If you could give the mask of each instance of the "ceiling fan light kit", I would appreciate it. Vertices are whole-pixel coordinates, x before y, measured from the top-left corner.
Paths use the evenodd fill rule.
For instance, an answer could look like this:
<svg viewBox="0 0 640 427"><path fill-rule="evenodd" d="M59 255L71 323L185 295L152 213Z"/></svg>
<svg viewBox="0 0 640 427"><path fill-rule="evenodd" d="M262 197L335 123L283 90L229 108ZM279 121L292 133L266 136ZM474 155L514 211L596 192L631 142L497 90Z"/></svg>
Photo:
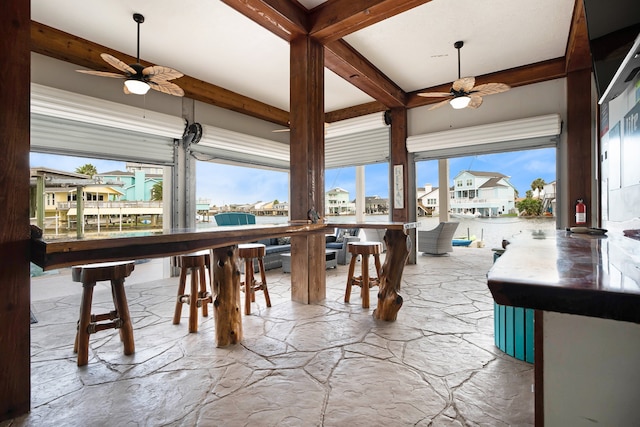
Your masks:
<svg viewBox="0 0 640 427"><path fill-rule="evenodd" d="M133 94L142 95L146 94L150 88L149 84L141 80L135 79L127 79L124 84L129 92Z"/></svg>
<svg viewBox="0 0 640 427"><path fill-rule="evenodd" d="M461 109L466 108L469 104L471 100L471 98L467 96L457 96L459 97L455 97L449 101L450 105L455 109Z"/></svg>
<svg viewBox="0 0 640 427"><path fill-rule="evenodd" d="M151 89L164 93L176 96L184 96L184 90L177 85L168 81L184 76L181 72L165 66L152 66L146 67L140 64L140 24L144 22L144 15L137 13L133 13L133 19L137 24L137 52L136 63L132 64L128 64L106 53L100 55L104 61L125 74L90 70L76 70L82 73L106 77L125 79L124 86L124 93L129 94L144 95Z"/></svg>
<svg viewBox="0 0 640 427"><path fill-rule="evenodd" d="M488 83L475 86L475 77L461 77L460 56L460 50L464 45L463 41L458 41L453 44L458 52L458 79L452 83L452 87L449 92L434 92L418 93L418 96L440 98L449 98L430 106L430 110L438 108L447 104L451 105L452 108L457 109L470 108L477 109L483 102L482 97L487 95L500 93L511 89L508 85L501 83Z"/></svg>

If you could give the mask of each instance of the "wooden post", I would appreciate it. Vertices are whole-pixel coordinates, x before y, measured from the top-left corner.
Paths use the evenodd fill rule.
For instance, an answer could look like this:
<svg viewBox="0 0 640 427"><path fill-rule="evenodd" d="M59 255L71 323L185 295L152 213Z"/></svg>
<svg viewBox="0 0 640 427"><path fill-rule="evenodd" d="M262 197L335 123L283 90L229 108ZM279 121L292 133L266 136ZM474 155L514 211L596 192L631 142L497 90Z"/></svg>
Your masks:
<svg viewBox="0 0 640 427"><path fill-rule="evenodd" d="M387 229L384 239L387 247L387 252L380 276L380 279L377 308L373 311L373 317L380 320L395 321L398 313L403 303L403 299L399 294L404 266L407 261L409 254L407 246L407 236L403 230L397 230Z"/></svg>
<svg viewBox="0 0 640 427"><path fill-rule="evenodd" d="M216 333L216 343L217 347L222 347L239 342L243 336L240 302L240 272L237 267L237 245L219 248L212 250L212 261L211 270L213 274L212 290L214 317Z"/></svg>
<svg viewBox="0 0 640 427"><path fill-rule="evenodd" d="M324 55L324 47L311 37L305 35L296 38L290 42L291 107L290 158L291 170L290 175L291 221L306 221L311 218L324 217ZM291 239L291 265L292 301L304 303L315 303L326 299L325 244L324 235L314 234L295 236Z"/></svg>
<svg viewBox="0 0 640 427"><path fill-rule="evenodd" d="M576 226L575 207L577 199L582 199L587 207L587 226L598 226L594 213L598 211L594 206L594 201L592 197L594 180L592 174L592 164L593 148L591 113L591 71L587 69L567 73L567 134L567 161L568 173L566 206L568 222L566 226Z"/></svg>
<svg viewBox="0 0 640 427"><path fill-rule="evenodd" d="M0 51L0 62L2 70L2 94L0 98L0 139L3 153L0 157L0 177L1 187L0 220L0 281L2 289L2 302L0 306L0 411L0 421L26 413L30 407L30 279L29 176L30 64L31 53L30 24L30 1L9 0L2 3L2 12L0 16L0 38L3 42Z"/></svg>

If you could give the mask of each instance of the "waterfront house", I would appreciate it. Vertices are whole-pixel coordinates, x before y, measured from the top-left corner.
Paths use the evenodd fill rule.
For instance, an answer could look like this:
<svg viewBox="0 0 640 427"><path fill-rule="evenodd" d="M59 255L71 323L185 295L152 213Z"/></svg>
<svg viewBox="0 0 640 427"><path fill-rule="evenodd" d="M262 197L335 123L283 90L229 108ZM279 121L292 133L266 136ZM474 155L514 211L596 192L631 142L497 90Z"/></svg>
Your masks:
<svg viewBox="0 0 640 427"><path fill-rule="evenodd" d="M325 193L325 209L326 215L348 215L354 213L354 204L350 200L348 191L340 187L336 187L329 190Z"/></svg>
<svg viewBox="0 0 640 427"><path fill-rule="evenodd" d="M365 213L373 215L385 214L389 212L389 200L376 195L374 196L365 196ZM355 200L352 202L355 207Z"/></svg>
<svg viewBox="0 0 640 427"><path fill-rule="evenodd" d="M126 171L113 171L101 173L96 173L95 178L101 183L121 186L123 193L122 200L135 201L148 201L152 200L152 190L155 184L162 184L163 180L163 173L162 169L152 165L143 165L132 163L125 163Z"/></svg>
<svg viewBox="0 0 640 427"><path fill-rule="evenodd" d="M430 216L439 214L439 187L434 187L430 184L427 184L423 187L417 187L417 206L419 215L426 215Z"/></svg>
<svg viewBox="0 0 640 427"><path fill-rule="evenodd" d="M453 215L457 214L492 217L514 212L515 206L515 188L510 182L508 176L497 172L469 171L462 171L454 177L454 186L451 192L450 206Z"/></svg>

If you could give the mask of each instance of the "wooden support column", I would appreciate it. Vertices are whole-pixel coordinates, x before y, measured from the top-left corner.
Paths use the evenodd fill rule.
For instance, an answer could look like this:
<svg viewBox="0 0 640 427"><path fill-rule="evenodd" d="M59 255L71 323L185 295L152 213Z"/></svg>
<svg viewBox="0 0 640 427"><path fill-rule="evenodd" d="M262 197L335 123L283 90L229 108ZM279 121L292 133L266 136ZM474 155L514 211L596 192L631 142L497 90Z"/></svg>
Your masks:
<svg viewBox="0 0 640 427"><path fill-rule="evenodd" d="M591 108L592 104L591 87L591 73L589 68L567 73L567 162L568 174L566 208L568 212L568 226L576 226L575 207L577 199L582 199L587 207L587 225L596 226L597 222L594 216L595 208L592 196L593 181L592 166L593 149Z"/></svg>
<svg viewBox="0 0 640 427"><path fill-rule="evenodd" d="M0 100L0 138L3 154L0 158L0 218L0 259L0 287L2 294L0 306L0 404L0 421L29 412L30 405L30 252L29 201L30 197L29 182L30 177L29 164L30 137L29 133L30 111L30 1L9 0L3 3L0 18L0 37L2 47L0 51L0 68L3 82Z"/></svg>
<svg viewBox="0 0 640 427"><path fill-rule="evenodd" d="M216 335L216 347L222 347L242 341L243 334L240 299L240 273L238 269L237 254L237 245L212 249L211 265L209 270L213 272L212 291L213 306Z"/></svg>
<svg viewBox="0 0 640 427"><path fill-rule="evenodd" d="M415 169L415 164L410 157L406 147L407 133L407 109L403 107L390 109L391 125L390 158L390 180L391 196L390 200L391 222L415 222L417 218L417 203ZM416 263L416 228L408 230L406 238L410 239L411 248L409 252L408 261L411 265Z"/></svg>
<svg viewBox="0 0 640 427"><path fill-rule="evenodd" d="M307 36L300 36L290 41L290 126L291 130L290 135L290 213L292 222L306 221L324 217L324 49L321 44ZM314 303L324 300L326 296L325 269L325 245L324 234L313 234L292 237L291 265L292 301L304 303Z"/></svg>
<svg viewBox="0 0 640 427"><path fill-rule="evenodd" d="M404 266L409 256L409 251L406 243L407 235L401 230L387 229L384 239L387 247L387 255L381 270L379 281L380 290L378 294L378 303L376 308L373 313L373 317L380 320L393 321L397 320L397 314L403 303L403 299L399 294Z"/></svg>

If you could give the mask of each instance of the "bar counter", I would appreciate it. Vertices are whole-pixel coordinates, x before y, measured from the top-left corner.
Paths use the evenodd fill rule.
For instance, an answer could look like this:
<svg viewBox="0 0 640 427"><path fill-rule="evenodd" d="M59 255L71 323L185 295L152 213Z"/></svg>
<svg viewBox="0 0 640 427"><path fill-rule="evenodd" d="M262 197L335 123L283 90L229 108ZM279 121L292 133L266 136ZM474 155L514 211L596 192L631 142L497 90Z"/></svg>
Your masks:
<svg viewBox="0 0 640 427"><path fill-rule="evenodd" d="M515 238L488 273L488 285L495 300L498 304L572 314L640 323L640 242L620 235L603 236L571 233L566 231L551 233L535 232L530 235L522 235Z"/></svg>
<svg viewBox="0 0 640 427"><path fill-rule="evenodd" d="M640 242L614 233L603 236L596 236L558 231L551 233L536 232L515 237L488 273L488 286L497 304L535 309L534 323L535 371L535 426L577 425L640 425L640 412L637 408L637 399L640 394Z"/></svg>
<svg viewBox="0 0 640 427"><path fill-rule="evenodd" d="M46 270L86 263L163 257L250 242L270 237L292 236L313 233L325 233L326 224L300 224L290 223L274 225L251 225L216 227L205 229L181 229L116 233L96 238L50 238L44 239L33 235L31 241L31 261Z"/></svg>

